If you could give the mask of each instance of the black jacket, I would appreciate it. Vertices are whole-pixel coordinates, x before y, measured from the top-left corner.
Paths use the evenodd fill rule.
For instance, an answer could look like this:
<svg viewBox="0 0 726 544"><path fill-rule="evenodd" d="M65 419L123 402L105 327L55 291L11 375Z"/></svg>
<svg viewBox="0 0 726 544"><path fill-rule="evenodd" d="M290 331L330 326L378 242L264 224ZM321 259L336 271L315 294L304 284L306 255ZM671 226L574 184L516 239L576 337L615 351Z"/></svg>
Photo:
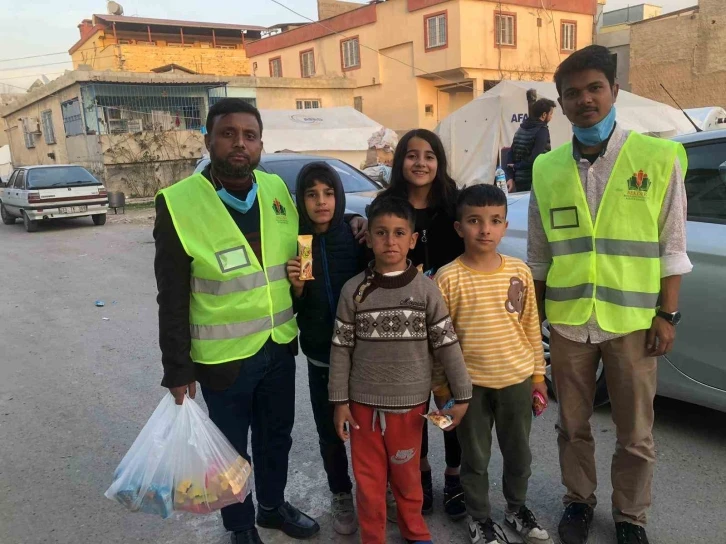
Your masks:
<svg viewBox="0 0 726 544"><path fill-rule="evenodd" d="M547 124L537 119L528 118L521 124L514 137L512 145L512 156L515 172L515 183L517 191L527 191L531 189L532 179L532 167L536 158L541 154L551 150L550 134Z"/></svg>
<svg viewBox="0 0 726 544"><path fill-rule="evenodd" d="M316 162L307 164L300 172L297 179L296 199L300 218L300 234L313 234L313 280L306 282L303 296L295 301L295 307L300 335L300 345L303 353L309 358L329 365L331 339L333 334L334 320L342 287L347 281L365 269L367 262L365 246L359 245L344 217L346 203L344 190L339 176L335 170L324 162ZM316 169L326 171L334 183L336 206L328 232L316 234L305 207L304 192L300 187L303 179Z"/></svg>
<svg viewBox="0 0 726 544"><path fill-rule="evenodd" d="M424 274L431 277L443 266L460 256L464 250L463 240L454 229L455 214L453 209L449 210L440 207L423 210L416 210L416 231L420 235L415 248L408 254L414 266L422 265Z"/></svg>

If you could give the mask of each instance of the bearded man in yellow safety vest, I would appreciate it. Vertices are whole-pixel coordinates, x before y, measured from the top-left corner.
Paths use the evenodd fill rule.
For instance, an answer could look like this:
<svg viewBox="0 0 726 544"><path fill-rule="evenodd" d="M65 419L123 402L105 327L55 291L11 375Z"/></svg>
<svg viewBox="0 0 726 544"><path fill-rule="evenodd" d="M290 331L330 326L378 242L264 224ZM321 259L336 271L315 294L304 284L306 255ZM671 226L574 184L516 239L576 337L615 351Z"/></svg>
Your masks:
<svg viewBox="0 0 726 544"><path fill-rule="evenodd" d="M593 410L598 364L602 360L618 443L612 460L613 510L618 544L648 544L645 528L647 510L650 505L655 452L652 434L657 358L670 350L680 318L678 299L681 276L693 269L686 253L686 197L684 178L688 163L682 145L626 131L616 123L615 103L618 93L614 64L607 48L592 45L574 53L560 64L554 76L561 107L573 126L573 141L539 157L534 165L528 229L528 262L532 269L541 315L549 320L552 378L559 405L558 437L565 509L558 530L563 544L584 544L587 540L596 500L595 446L589 423Z"/></svg>
<svg viewBox="0 0 726 544"><path fill-rule="evenodd" d="M295 356L297 352L297 329L285 264L297 254L298 213L287 187L280 177L255 170L261 158L263 125L259 111L242 99L222 99L208 110L205 141L212 162L206 169L163 190L157 195L154 235L156 246L155 268L158 290L160 341L164 371L163 386L169 388L179 405L187 394L194 399L198 380L212 419L242 456L250 460L247 450L248 432L251 427L258 513L256 517L251 495L245 502L222 508L222 520L234 544L261 544L255 525L280 530L292 538L307 538L319 532L319 524L284 500L295 408Z"/></svg>

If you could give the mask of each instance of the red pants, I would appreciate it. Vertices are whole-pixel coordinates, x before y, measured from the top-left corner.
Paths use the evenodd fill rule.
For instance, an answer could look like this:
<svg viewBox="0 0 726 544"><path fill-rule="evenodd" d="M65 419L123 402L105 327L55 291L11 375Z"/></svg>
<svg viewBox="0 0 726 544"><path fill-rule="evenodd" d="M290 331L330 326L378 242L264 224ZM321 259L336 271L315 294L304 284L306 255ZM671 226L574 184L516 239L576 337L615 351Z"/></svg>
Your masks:
<svg viewBox="0 0 726 544"><path fill-rule="evenodd" d="M374 418L374 408L351 402L350 407L353 418L360 427L357 431L351 428L351 456L356 485L356 497L362 544L386 544L386 488L389 480L397 504L399 529L403 538L416 541L432 539L421 512L423 497L419 464L423 425L427 422L420 416L425 413L426 406L422 405L404 414L388 413L384 414L386 427L384 432L379 417Z"/></svg>

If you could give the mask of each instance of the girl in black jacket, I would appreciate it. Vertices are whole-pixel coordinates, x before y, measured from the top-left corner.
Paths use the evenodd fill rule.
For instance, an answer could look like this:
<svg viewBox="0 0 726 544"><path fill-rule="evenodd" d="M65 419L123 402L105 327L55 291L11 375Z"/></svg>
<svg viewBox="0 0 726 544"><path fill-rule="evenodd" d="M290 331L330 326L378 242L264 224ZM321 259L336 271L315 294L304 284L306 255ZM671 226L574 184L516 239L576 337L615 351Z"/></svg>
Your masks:
<svg viewBox="0 0 726 544"><path fill-rule="evenodd" d="M454 180L448 175L446 155L440 139L433 132L423 129L417 129L406 134L398 144L393 161L390 186L381 194L406 198L416 210L416 232L420 233L415 249L409 253L409 259L431 278L439 268L460 256L464 250L463 240L454 229L455 207L458 191ZM446 463L444 495L444 509L452 519L460 519L466 515L463 492L460 482L459 471L461 460L461 449L455 432L444 432L444 439ZM425 425L421 453L421 477L424 496L423 513L430 513L433 509L433 498L431 468L427 459L428 447L427 427Z"/></svg>

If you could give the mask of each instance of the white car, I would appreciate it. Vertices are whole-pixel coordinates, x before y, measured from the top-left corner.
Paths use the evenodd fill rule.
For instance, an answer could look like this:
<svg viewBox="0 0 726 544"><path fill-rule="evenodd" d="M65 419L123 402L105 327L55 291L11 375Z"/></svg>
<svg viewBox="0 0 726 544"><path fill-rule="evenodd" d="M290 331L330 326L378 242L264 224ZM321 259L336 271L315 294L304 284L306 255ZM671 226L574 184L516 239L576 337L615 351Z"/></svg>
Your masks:
<svg viewBox="0 0 726 544"><path fill-rule="evenodd" d="M16 168L0 192L0 215L5 225L13 225L18 218L22 219L27 232L36 232L40 221L52 219L91 216L95 225L105 225L108 206L108 194L103 184L81 166L69 165L54 165L50 166L30 166Z"/></svg>

